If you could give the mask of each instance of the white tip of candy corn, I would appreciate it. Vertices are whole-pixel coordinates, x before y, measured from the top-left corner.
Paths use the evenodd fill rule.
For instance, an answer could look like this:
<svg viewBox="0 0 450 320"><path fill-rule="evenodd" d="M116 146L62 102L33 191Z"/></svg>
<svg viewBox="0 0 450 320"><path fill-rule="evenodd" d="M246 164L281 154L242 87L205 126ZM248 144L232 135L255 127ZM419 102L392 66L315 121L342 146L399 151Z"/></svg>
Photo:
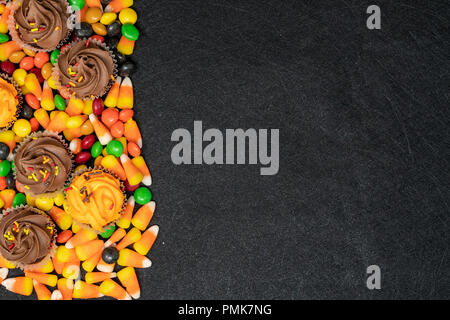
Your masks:
<svg viewBox="0 0 450 320"><path fill-rule="evenodd" d="M147 186L151 186L152 182L152 180L151 176L145 176L142 181L143 184Z"/></svg>
<svg viewBox="0 0 450 320"><path fill-rule="evenodd" d="M132 87L133 86L132 83L131 79L129 77L125 77L122 82L121 85L124 86L128 86Z"/></svg>
<svg viewBox="0 0 450 320"><path fill-rule="evenodd" d="M142 268L147 268L151 267L152 263L150 259L147 258L146 260L145 258L142 264Z"/></svg>
<svg viewBox="0 0 450 320"><path fill-rule="evenodd" d="M51 300L62 300L63 298L62 293L58 290L54 290L56 291L53 291L51 296Z"/></svg>
<svg viewBox="0 0 450 320"><path fill-rule="evenodd" d="M126 294L126 295L124 299L122 300L132 300L131 296L127 293Z"/></svg>
<svg viewBox="0 0 450 320"><path fill-rule="evenodd" d="M140 298L140 292L138 292L136 293L131 295L132 298L136 300Z"/></svg>
<svg viewBox="0 0 450 320"><path fill-rule="evenodd" d="M0 281L6 279L8 274L8 269L6 268L1 268L0 271Z"/></svg>
<svg viewBox="0 0 450 320"><path fill-rule="evenodd" d="M1 283L2 287L3 285L7 290L12 291L12 289L16 281L16 279L12 278L10 279L6 279Z"/></svg>

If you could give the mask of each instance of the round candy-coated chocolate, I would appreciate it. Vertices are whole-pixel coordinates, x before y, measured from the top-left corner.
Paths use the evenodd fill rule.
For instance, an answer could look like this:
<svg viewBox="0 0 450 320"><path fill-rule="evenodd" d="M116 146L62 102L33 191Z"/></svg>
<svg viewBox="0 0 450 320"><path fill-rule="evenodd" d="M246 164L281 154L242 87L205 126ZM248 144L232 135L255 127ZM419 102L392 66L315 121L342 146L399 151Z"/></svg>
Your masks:
<svg viewBox="0 0 450 320"><path fill-rule="evenodd" d="M68 0L68 1L70 5L73 9L78 11L79 10L83 9L86 3L86 1L84 0Z"/></svg>
<svg viewBox="0 0 450 320"><path fill-rule="evenodd" d="M144 205L149 202L150 202L152 198L152 194L150 190L148 188L144 187L140 187L134 192L134 196L136 203L141 204L139 205Z"/></svg>
<svg viewBox="0 0 450 320"><path fill-rule="evenodd" d="M122 24L121 32L122 30L122 35L129 40L135 41L138 40L139 36L139 32L135 25L128 23L123 25Z"/></svg>
<svg viewBox="0 0 450 320"><path fill-rule="evenodd" d="M11 162L7 160L2 160L0 164L0 177L5 177L10 173L11 169Z"/></svg>
<svg viewBox="0 0 450 320"><path fill-rule="evenodd" d="M34 109L29 106L30 105L24 104L24 106L21 113L21 117L28 120L32 118L34 115Z"/></svg>
<svg viewBox="0 0 450 320"><path fill-rule="evenodd" d="M119 253L115 247L109 247L104 249L102 254L102 258L105 263L110 264L116 263L119 257Z"/></svg>
<svg viewBox="0 0 450 320"><path fill-rule="evenodd" d="M112 234L113 234L116 229L116 227L117 226L113 225L108 228L102 233L101 234L102 238L106 239L110 238Z"/></svg>
<svg viewBox="0 0 450 320"><path fill-rule="evenodd" d="M0 34L0 43L4 43L8 41L9 41L9 36L6 34Z"/></svg>
<svg viewBox="0 0 450 320"><path fill-rule="evenodd" d="M120 36L121 34L121 25L118 21L115 22L111 24L107 27L107 35L111 37Z"/></svg>
<svg viewBox="0 0 450 320"><path fill-rule="evenodd" d="M104 103L102 99L100 98L96 98L93 102L92 109L94 114L98 116L103 112L104 108Z"/></svg>
<svg viewBox="0 0 450 320"><path fill-rule="evenodd" d="M6 178L6 184L8 189L15 189L16 183L14 177L14 176L11 172Z"/></svg>
<svg viewBox="0 0 450 320"><path fill-rule="evenodd" d="M13 208L17 207L21 205L25 205L27 204L26 197L23 193L17 193L13 199L13 203L12 204Z"/></svg>
<svg viewBox="0 0 450 320"><path fill-rule="evenodd" d="M120 66L119 72L121 77L128 77L132 74L133 74L136 68L135 69L135 65L132 61L128 61L126 62Z"/></svg>
<svg viewBox="0 0 450 320"><path fill-rule="evenodd" d="M10 152L10 149L8 145L2 142L0 142L0 160L6 160Z"/></svg>
<svg viewBox="0 0 450 320"><path fill-rule="evenodd" d="M139 184L137 185L131 186L128 181L127 179L124 183L124 185L127 191L132 192L136 191L139 187L140 186Z"/></svg>
<svg viewBox="0 0 450 320"><path fill-rule="evenodd" d="M61 52L59 49L54 49L56 50L53 50L50 56L50 61L52 65L55 65L59 56Z"/></svg>
<svg viewBox="0 0 450 320"><path fill-rule="evenodd" d="M106 41L107 46L111 49L112 49L116 48L120 40L118 37L109 37Z"/></svg>
<svg viewBox="0 0 450 320"><path fill-rule="evenodd" d="M120 157L123 153L123 146L121 142L117 140L112 140L112 141L108 143L106 149L108 154L113 155L116 157Z"/></svg>
<svg viewBox="0 0 450 320"><path fill-rule="evenodd" d="M85 22L81 22L79 28L75 29L75 35L79 38L88 38L93 35L93 30L90 24Z"/></svg>
<svg viewBox="0 0 450 320"><path fill-rule="evenodd" d="M127 61L127 57L121 53L116 50L115 49L114 54L118 63L121 64L125 63Z"/></svg>
<svg viewBox="0 0 450 320"><path fill-rule="evenodd" d="M76 164L83 164L87 162L91 159L91 153L87 152L81 152L76 155L75 160Z"/></svg>
<svg viewBox="0 0 450 320"><path fill-rule="evenodd" d="M8 61L3 61L1 64L1 69L2 71L10 76L12 76L12 75L15 70L16 69L14 64L12 62Z"/></svg>
<svg viewBox="0 0 450 320"><path fill-rule="evenodd" d="M57 93L54 97L54 101L55 105L58 110L65 111L66 107L66 103L64 98L58 94Z"/></svg>
<svg viewBox="0 0 450 320"><path fill-rule="evenodd" d="M93 158L96 158L102 153L103 149L103 145L98 141L94 143L91 149L91 154Z"/></svg>
<svg viewBox="0 0 450 320"><path fill-rule="evenodd" d="M85 150L88 149L90 149L92 147L96 140L96 136L93 134L92 134L84 137L81 143L81 148Z"/></svg>

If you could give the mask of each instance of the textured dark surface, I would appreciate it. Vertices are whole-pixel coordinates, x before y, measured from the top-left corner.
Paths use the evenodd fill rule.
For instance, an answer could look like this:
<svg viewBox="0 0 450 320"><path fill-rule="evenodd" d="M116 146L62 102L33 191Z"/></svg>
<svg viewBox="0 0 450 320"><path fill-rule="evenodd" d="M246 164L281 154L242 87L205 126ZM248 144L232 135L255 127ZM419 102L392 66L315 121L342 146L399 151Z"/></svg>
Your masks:
<svg viewBox="0 0 450 320"><path fill-rule="evenodd" d="M135 5L139 13L142 36L137 45L135 58L140 70L134 77L136 109L145 143L144 153L151 165L154 182L152 189L158 207L153 222L161 226L160 237L149 255L155 265L139 274L144 299L307 299L450 298L449 249L450 178L449 173L450 141L448 30L450 13L448 1L375 1L382 8L382 31L369 31L366 27L366 8L374 1L167 1L137 1ZM193 120L202 120L205 128L280 128L280 173L276 176L261 177L258 166L174 166L170 160L172 131L183 127L193 131ZM369 291L366 287L366 268L373 263L382 268L382 291ZM1 298L17 299L2 288Z"/></svg>

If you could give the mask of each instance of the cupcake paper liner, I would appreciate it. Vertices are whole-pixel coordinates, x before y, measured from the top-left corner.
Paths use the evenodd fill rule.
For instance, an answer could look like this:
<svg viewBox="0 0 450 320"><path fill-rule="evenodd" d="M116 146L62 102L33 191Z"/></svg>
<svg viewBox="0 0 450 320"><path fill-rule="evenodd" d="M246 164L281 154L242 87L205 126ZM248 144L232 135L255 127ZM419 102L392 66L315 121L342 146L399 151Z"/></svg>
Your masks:
<svg viewBox="0 0 450 320"><path fill-rule="evenodd" d="M72 22L67 24L69 28L66 36L54 47L44 49L42 48L38 48L23 42L19 33L16 28L16 25L14 17L15 10L21 6L17 5L18 1L10 1L7 5L11 10L7 23L9 32L12 39L23 48L31 50L35 52L50 52L56 49L61 48L64 44L68 42L71 34L75 26L75 22L77 21L77 17L76 12L72 8L67 1L65 1L66 7L66 12L70 14L68 20Z"/></svg>
<svg viewBox="0 0 450 320"><path fill-rule="evenodd" d="M95 167L85 168L77 171L72 174L69 185L70 186L73 180L77 177L87 172L95 170L99 170L105 173L109 174L115 178L120 182L120 188L123 194L124 199L121 211L119 213L119 218L118 218L104 226L102 231L96 230L89 225L78 221L74 218L70 212L71 211L70 207L67 202L67 211L72 217L74 222L81 228L90 230L95 232L99 235L104 232L109 228L113 226L117 223L124 213L128 201L125 190L125 187L122 181L116 174L109 170L98 166L93 166ZM66 198L67 200L67 195Z"/></svg>
<svg viewBox="0 0 450 320"><path fill-rule="evenodd" d="M16 97L18 101L17 108L16 112L12 120L5 126L4 127L0 127L0 133L4 131L9 130L14 124L19 117L21 112L23 108L23 96L22 91L19 85L15 82L13 78L8 75L4 73L0 73L0 77L4 80L12 84L15 88L17 92L17 97Z"/></svg>
<svg viewBox="0 0 450 320"><path fill-rule="evenodd" d="M61 188L53 192L49 192L37 194L35 194L25 188L20 184L23 189L23 193L24 193L34 198L40 197L49 198L54 198L58 195L64 192L65 187L71 180L72 172L75 167L74 157L73 154L65 140L58 133L50 131L40 131L35 133L32 133L28 136L15 148L14 155L29 142L35 138L46 137L51 137L57 139L66 149L71 160L71 166L64 184ZM13 173L15 181L17 181L16 172L14 167Z"/></svg>
<svg viewBox="0 0 450 320"><path fill-rule="evenodd" d="M52 75L54 80L57 87L62 96L70 99L72 96L76 98L84 101L89 100L93 100L102 97L108 93L115 81L114 79L109 79L108 83L105 87L103 91L100 95L91 95L87 97L78 96L77 94L73 95L74 91L62 85L60 81L60 71L58 63L53 66ZM110 54L113 60L113 66L112 76L115 80L118 75L118 65L117 60L113 52L106 44L99 41L95 39L89 39L89 41L96 44L101 47ZM61 53L62 54L68 50L74 45L88 39L78 39L68 44L62 48Z"/></svg>
<svg viewBox="0 0 450 320"><path fill-rule="evenodd" d="M16 268L29 271L38 270L45 266L48 261L52 259L56 252L57 248L56 244L57 232L56 224L54 222L46 213L36 208L26 205L21 205L14 208L9 208L3 211L0 215L0 220L6 215L10 214L14 214L14 211L16 211L27 208L36 213L45 216L55 231L52 235L52 240L51 240L48 254L40 261L36 263L32 264L25 264L17 261L7 260L14 264Z"/></svg>

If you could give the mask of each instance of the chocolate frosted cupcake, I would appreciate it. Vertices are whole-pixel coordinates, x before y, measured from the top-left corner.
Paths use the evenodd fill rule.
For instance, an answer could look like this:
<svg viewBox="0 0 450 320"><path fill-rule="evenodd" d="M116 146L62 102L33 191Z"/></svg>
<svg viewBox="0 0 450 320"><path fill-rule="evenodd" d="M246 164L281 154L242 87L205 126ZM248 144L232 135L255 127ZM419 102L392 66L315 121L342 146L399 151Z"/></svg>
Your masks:
<svg viewBox="0 0 450 320"><path fill-rule="evenodd" d="M3 212L0 216L0 255L9 261L21 268L30 269L37 268L48 260L54 252L53 250L56 237L56 229L54 224L46 214L37 209L27 206L22 206L13 209L9 209Z"/></svg>
<svg viewBox="0 0 450 320"><path fill-rule="evenodd" d="M73 18L67 0L16 0L10 3L11 8L11 12L8 23L9 29L12 39L21 45L32 50L39 51L52 51L61 45L63 41L67 39L71 31L71 21Z"/></svg>
<svg viewBox="0 0 450 320"><path fill-rule="evenodd" d="M65 185L70 177L73 166L73 158L72 154L68 148L63 142L62 138L52 133L44 132L42 133L34 134L22 142L19 146L14 156L14 166L16 181L24 190L24 192L33 196L51 196L63 191Z"/></svg>
<svg viewBox="0 0 450 320"><path fill-rule="evenodd" d="M60 91L66 96L74 96L77 98L85 100L103 96L111 86L113 80L117 71L115 61L111 53L105 45L100 42L88 39L75 42L69 45L62 51L54 68L53 74Z"/></svg>

